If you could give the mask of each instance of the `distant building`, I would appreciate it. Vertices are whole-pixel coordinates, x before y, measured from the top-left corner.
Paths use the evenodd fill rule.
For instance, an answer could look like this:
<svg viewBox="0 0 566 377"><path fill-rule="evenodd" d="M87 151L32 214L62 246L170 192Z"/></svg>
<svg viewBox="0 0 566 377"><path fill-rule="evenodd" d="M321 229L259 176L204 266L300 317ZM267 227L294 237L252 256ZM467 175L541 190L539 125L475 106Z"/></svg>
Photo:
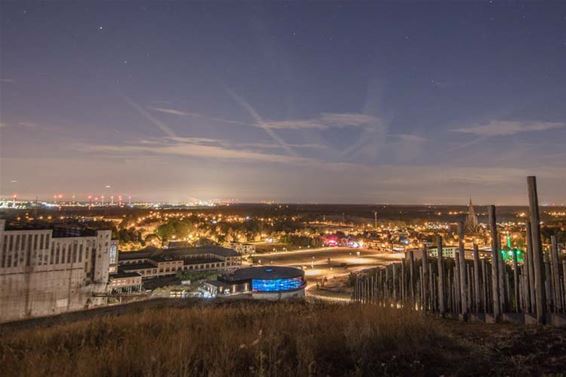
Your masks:
<svg viewBox="0 0 566 377"><path fill-rule="evenodd" d="M450 259L454 259L459 250L459 246L443 246L442 251L442 257ZM405 258L408 258L409 252L413 252L414 260L418 260L422 259L423 251L420 247L419 249L410 249L405 252ZM438 256L438 249L435 247L430 247L427 250L428 252L427 256L435 258ZM473 249L465 249L465 259L473 259ZM479 252L479 256L482 258L490 254L484 250L480 249Z"/></svg>
<svg viewBox="0 0 566 377"><path fill-rule="evenodd" d="M171 249L148 249L136 252L121 253L119 257L119 270L123 272L135 272L140 274L144 278L150 278L175 275L179 271L204 271L221 270L236 267L241 265L241 257L239 253L234 250L216 246L203 246L198 247Z"/></svg>
<svg viewBox="0 0 566 377"><path fill-rule="evenodd" d="M229 242L229 247L233 249L239 253L239 254L246 255L254 254L256 251L256 247L254 244L246 243L231 242L230 244Z"/></svg>
<svg viewBox="0 0 566 377"><path fill-rule="evenodd" d="M479 228L479 221L474 208L471 197L468 206L468 212L464 225L464 229L466 233L468 233L473 234L478 232Z"/></svg>
<svg viewBox="0 0 566 377"><path fill-rule="evenodd" d="M80 225L74 226L55 226L48 228L20 227L6 228L6 220L0 220L0 322L38 316L50 315L106 303L105 297L111 264L115 265L116 241L111 240L111 230L99 230L86 228Z"/></svg>

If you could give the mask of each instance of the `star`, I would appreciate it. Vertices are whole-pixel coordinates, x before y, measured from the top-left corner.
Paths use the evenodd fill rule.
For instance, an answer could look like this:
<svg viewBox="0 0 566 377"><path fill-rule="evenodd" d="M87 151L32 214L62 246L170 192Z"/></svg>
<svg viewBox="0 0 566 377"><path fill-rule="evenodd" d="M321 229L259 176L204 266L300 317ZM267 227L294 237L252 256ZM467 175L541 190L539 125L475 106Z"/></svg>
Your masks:
<svg viewBox="0 0 566 377"><path fill-rule="evenodd" d="M103 30L103 26L98 26L98 30Z"/></svg>

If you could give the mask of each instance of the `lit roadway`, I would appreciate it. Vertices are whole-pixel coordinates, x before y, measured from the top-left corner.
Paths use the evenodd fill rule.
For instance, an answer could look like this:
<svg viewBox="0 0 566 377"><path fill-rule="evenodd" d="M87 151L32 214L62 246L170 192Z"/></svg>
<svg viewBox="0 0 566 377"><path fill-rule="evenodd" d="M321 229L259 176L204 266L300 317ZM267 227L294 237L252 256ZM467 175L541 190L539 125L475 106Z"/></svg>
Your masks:
<svg viewBox="0 0 566 377"><path fill-rule="evenodd" d="M305 270L307 282L306 292L308 296L331 301L349 301L349 294L341 292L324 291L324 295L314 292L317 282L325 278L327 282L343 280L352 272L392 263L401 259L404 254L396 253L387 253L377 250L332 247L313 249L306 249L294 251L265 253L252 255L253 264L288 266L300 267Z"/></svg>

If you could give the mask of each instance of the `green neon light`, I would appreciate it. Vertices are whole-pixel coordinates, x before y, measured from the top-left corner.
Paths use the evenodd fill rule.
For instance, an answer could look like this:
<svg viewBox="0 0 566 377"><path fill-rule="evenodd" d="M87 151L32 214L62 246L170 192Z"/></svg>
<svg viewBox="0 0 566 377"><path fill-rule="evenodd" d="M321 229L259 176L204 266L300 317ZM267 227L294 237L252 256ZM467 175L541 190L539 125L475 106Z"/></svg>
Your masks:
<svg viewBox="0 0 566 377"><path fill-rule="evenodd" d="M512 262L513 260L513 255L515 251L517 254L517 261L521 263L525 262L524 261L524 251L520 249L515 248L511 249L507 249L500 250L500 252L504 261L508 262Z"/></svg>

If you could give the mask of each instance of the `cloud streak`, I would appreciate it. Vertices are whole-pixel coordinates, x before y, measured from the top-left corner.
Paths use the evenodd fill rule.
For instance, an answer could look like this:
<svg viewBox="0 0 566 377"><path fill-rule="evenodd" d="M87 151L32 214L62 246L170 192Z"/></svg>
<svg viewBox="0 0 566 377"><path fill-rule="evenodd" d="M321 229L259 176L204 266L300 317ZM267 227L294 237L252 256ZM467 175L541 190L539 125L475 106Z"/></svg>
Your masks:
<svg viewBox="0 0 566 377"><path fill-rule="evenodd" d="M193 157L211 159L239 160L248 161L266 162L287 163L304 163L313 160L297 156L289 156L284 154L268 153L250 149L242 148L242 145L234 144L225 141L205 138L179 137L170 137L161 139L145 140L139 143L122 145L83 145L77 146L82 150L93 152L120 155L159 155Z"/></svg>
<svg viewBox="0 0 566 377"><path fill-rule="evenodd" d="M226 89L228 94L254 119L256 125L261 128L276 142L286 151L289 156L297 156L297 153L290 147L291 146L266 125L264 121L257 111L243 98L230 89Z"/></svg>
<svg viewBox="0 0 566 377"><path fill-rule="evenodd" d="M174 109L158 107L152 107L151 110L164 113L169 114L180 116L190 116L195 114L187 112L186 112Z"/></svg>
<svg viewBox="0 0 566 377"><path fill-rule="evenodd" d="M147 111L141 106L135 102L129 97L121 93L121 98L140 115L145 119L155 126L166 135L172 138L176 137L176 135L169 127L159 120L154 117Z"/></svg>
<svg viewBox="0 0 566 377"><path fill-rule="evenodd" d="M200 118L211 121L224 123L231 124L237 124L246 126L250 126L249 123L221 118L210 116L203 114L192 112L182 111L177 109L158 107L151 107L150 109L157 112L183 117L191 117Z"/></svg>
<svg viewBox="0 0 566 377"><path fill-rule="evenodd" d="M322 113L319 117L306 119L282 120L276 121L278 120L265 121L264 126L270 129L289 129L293 130L310 129L317 129L322 130L331 128L350 127L368 127L378 122L377 118L369 115L358 113Z"/></svg>
<svg viewBox="0 0 566 377"><path fill-rule="evenodd" d="M468 134L485 137L508 136L529 132L538 132L562 128L566 126L564 123L550 122L531 122L509 121L492 121L487 124L465 128L452 129L453 132Z"/></svg>

